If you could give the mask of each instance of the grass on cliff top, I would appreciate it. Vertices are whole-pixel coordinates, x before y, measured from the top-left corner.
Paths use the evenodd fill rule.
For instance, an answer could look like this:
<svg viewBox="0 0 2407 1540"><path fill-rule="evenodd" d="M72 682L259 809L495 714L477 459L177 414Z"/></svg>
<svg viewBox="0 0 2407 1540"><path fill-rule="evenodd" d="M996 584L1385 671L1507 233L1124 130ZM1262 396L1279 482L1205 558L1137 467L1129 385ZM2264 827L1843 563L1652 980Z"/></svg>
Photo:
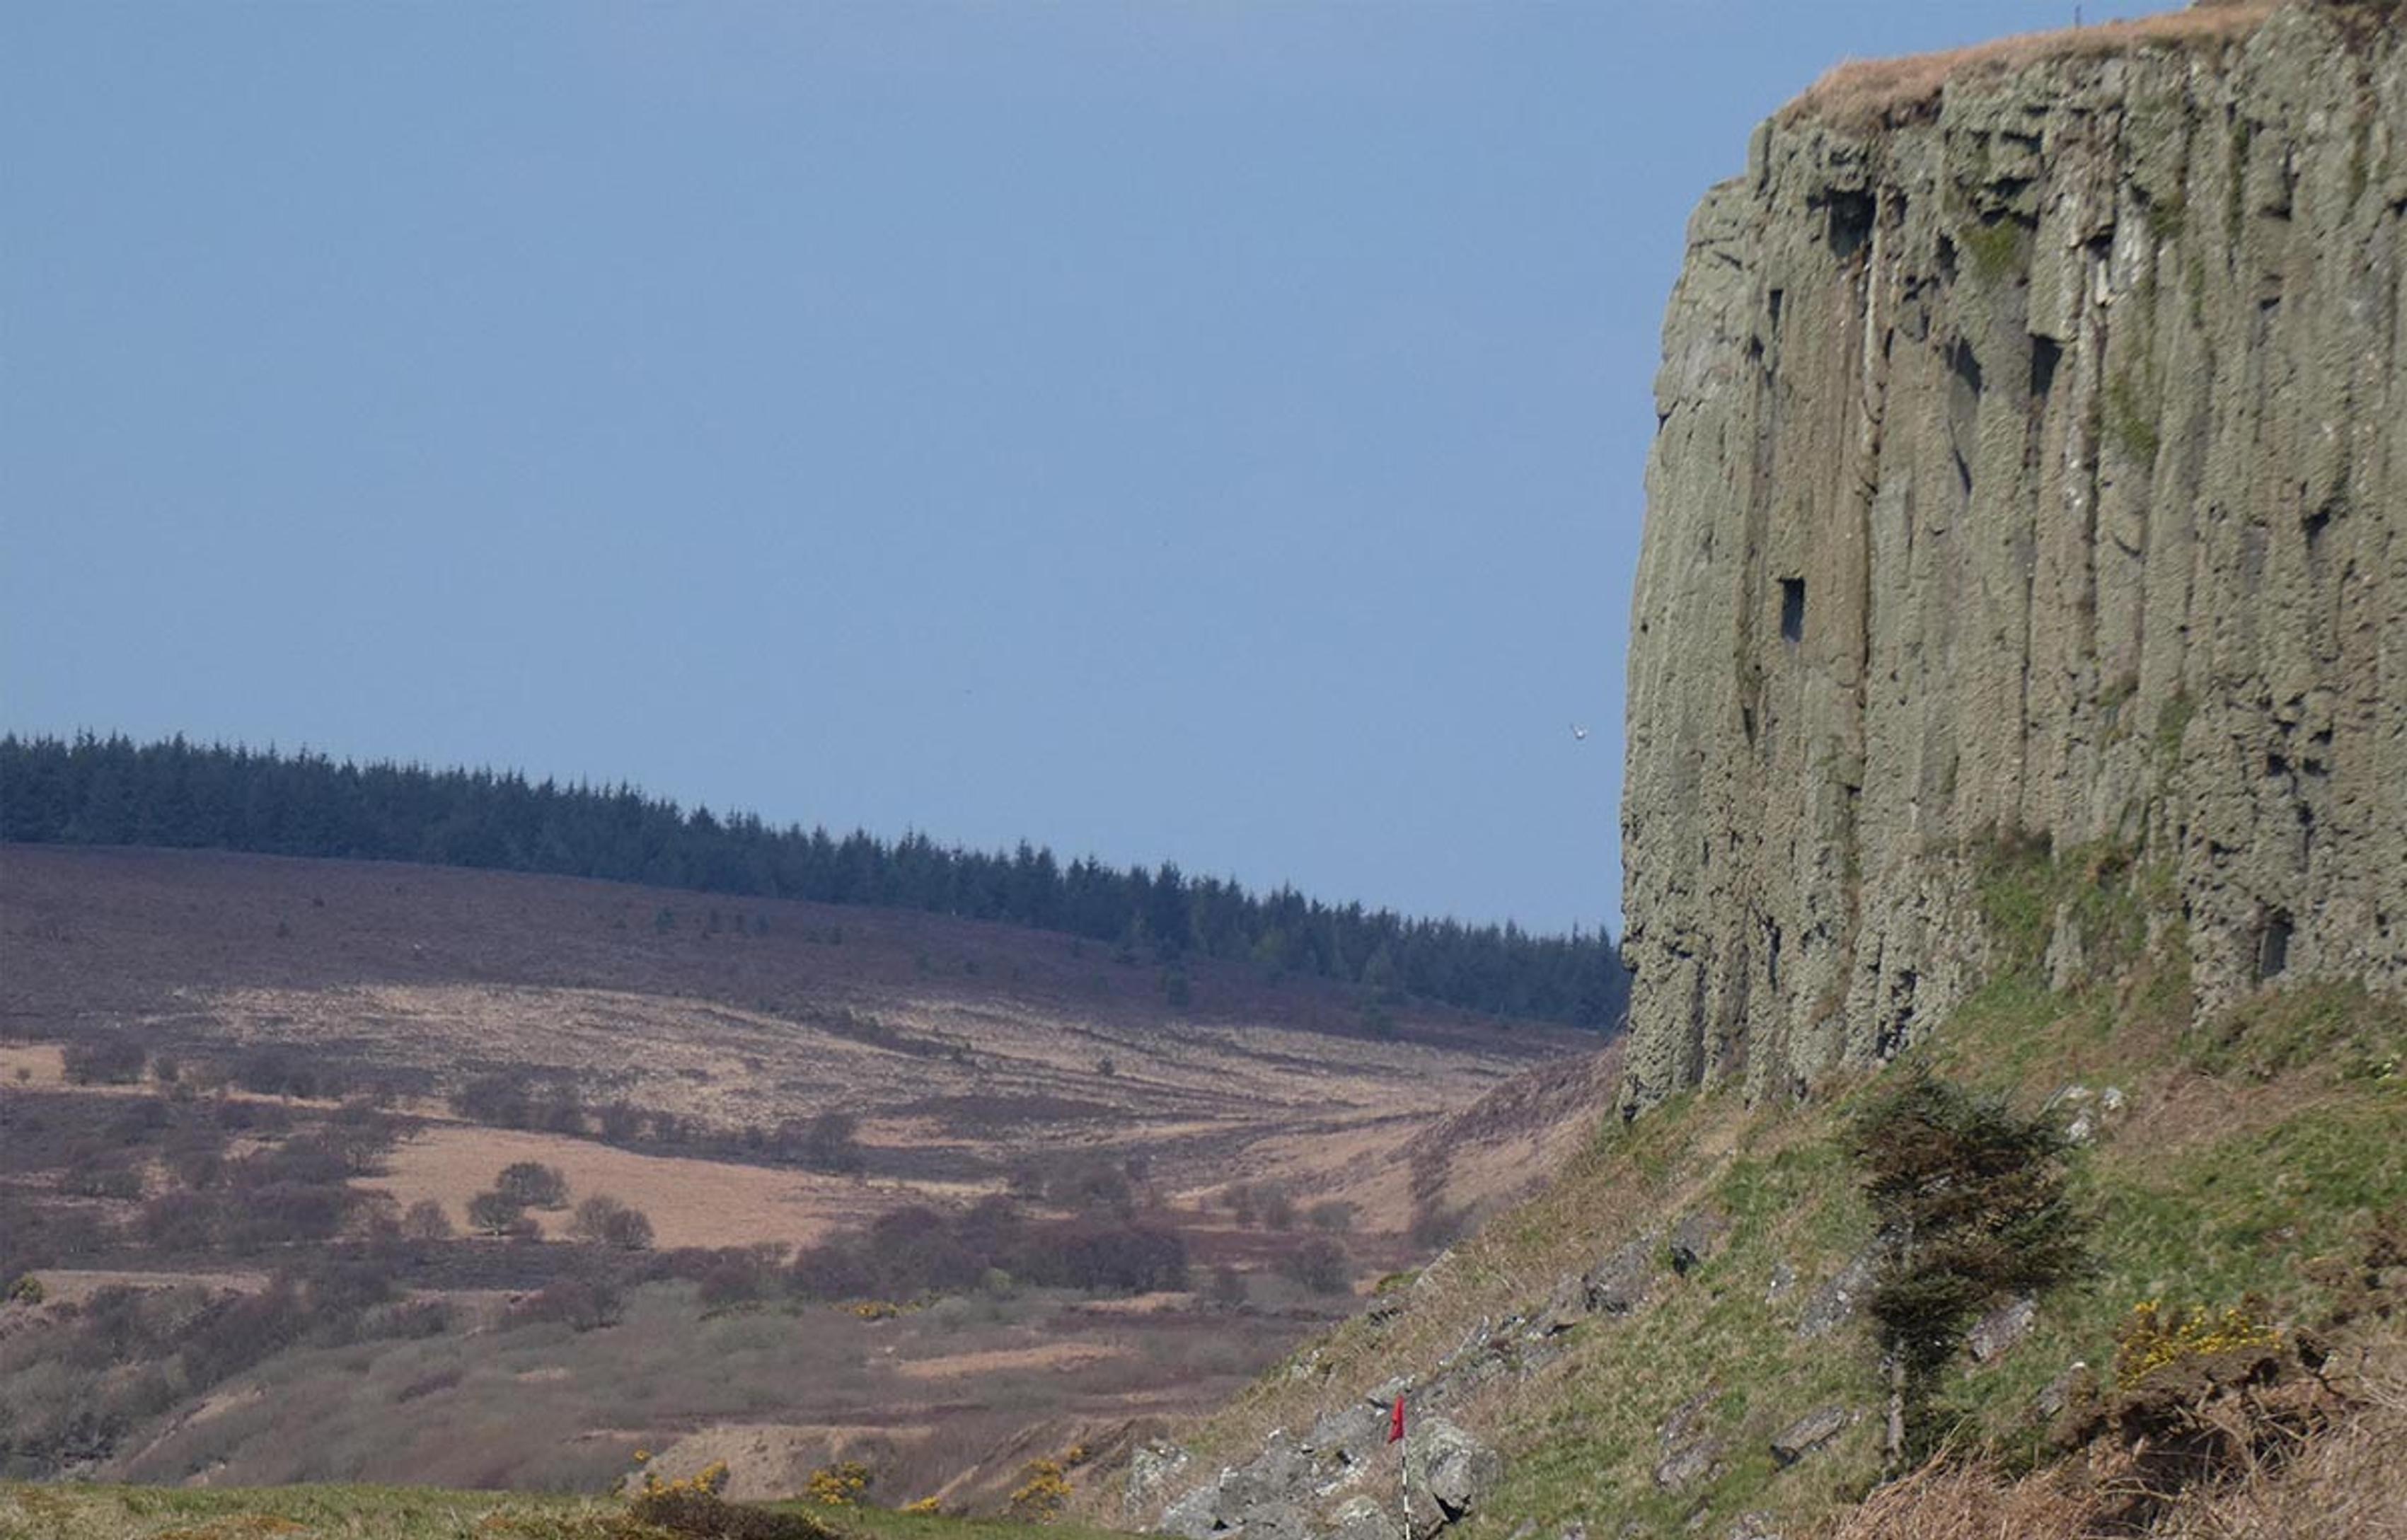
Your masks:
<svg viewBox="0 0 2407 1540"><path fill-rule="evenodd" d="M2159 46L2215 48L2251 35L2279 7L2273 0L2234 0L2225 4L2200 6L2143 18L2006 37L1958 49L1886 60L1850 60L1833 67L1779 112L1779 120L1787 124L1810 120L1858 132L1934 112L1942 91L1949 82L1973 75L1998 76L2053 60L2105 56Z"/></svg>
<svg viewBox="0 0 2407 1540"><path fill-rule="evenodd" d="M1527 1362L1447 1412L1495 1441L1506 1457L1502 1488L1465 1525L1466 1540L1503 1540L1528 1524L1552 1534L1577 1521L1593 1533L1720 1533L1751 1512L1789 1527L1828 1522L1875 1483L1883 1392L1869 1329L1859 1317L1813 1338L1798 1332L1804 1303L1872 1242L1873 1225L1843 1147L1845 1124L1875 1077L1797 1108L1750 1108L1722 1091L1679 1098L1628 1127L1606 1127L1544 1195L1500 1219L1410 1285L1405 1312L1387 1324L1359 1319L1297 1355L1191 1439L1205 1469L1249 1457L1272 1427L1296 1430L1398 1375L1424 1376L1450 1349L1545 1303L1556 1288L1637 1238L1655 1249L1683 1216L1707 1210L1729 1221L1725 1248L1684 1278L1661 1264L1653 1302L1628 1318L1593 1317L1569 1331L1560 1359ZM2178 945L2145 951L2145 916L2162 878L2099 849L2058 857L2007 848L1987 876L1984 905L2004 962L1997 977L1915 1052L1942 1074L2034 1111L2071 1086L2123 1097L2072 1162L2072 1187L2095 1221L2096 1276L2044 1304L2030 1339L1987 1366L1963 1359L1947 1394L1964 1417L1964 1439L2014 1468L2040 1453L2037 1393L2075 1362L2110 1365L2117 1329L2140 1301L2229 1305L2253 1290L2290 1321L2311 1320L2329 1302L2313 1260L2353 1250L2377 1216L2407 1217L2407 1009L2350 984L2270 989L2231 1012L2199 1020ZM2043 981L2043 958L2059 909L2073 916L2095 970L2090 983L2059 994ZM1854 1419L1831 1445L1784 1469L1771 1454L1772 1435L1806 1413L1836 1405ZM1680 1412L1715 1448L1708 1474L1674 1488L1657 1479L1669 1425Z"/></svg>
<svg viewBox="0 0 2407 1540"><path fill-rule="evenodd" d="M0 1540L676 1540L665 1532L629 1522L624 1503L602 1498L352 1485L318 1485L246 1489L198 1489L0 1482ZM911 1515L867 1507L836 1509L792 1503L765 1505L810 1514L857 1540L1118 1540L1110 1532L1072 1524L1037 1526L1003 1520Z"/></svg>

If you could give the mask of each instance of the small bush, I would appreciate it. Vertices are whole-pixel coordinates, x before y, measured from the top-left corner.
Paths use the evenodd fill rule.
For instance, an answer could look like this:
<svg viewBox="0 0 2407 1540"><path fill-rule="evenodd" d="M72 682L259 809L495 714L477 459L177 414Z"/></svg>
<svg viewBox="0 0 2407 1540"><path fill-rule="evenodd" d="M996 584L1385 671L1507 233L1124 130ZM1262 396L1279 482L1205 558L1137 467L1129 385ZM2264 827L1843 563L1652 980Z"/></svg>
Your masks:
<svg viewBox="0 0 2407 1540"><path fill-rule="evenodd" d="M1012 1519L1024 1522L1039 1522L1059 1513L1072 1493L1061 1462L1050 1460L1036 1460L1023 1469L1024 1482L1010 1494L1008 1513Z"/></svg>

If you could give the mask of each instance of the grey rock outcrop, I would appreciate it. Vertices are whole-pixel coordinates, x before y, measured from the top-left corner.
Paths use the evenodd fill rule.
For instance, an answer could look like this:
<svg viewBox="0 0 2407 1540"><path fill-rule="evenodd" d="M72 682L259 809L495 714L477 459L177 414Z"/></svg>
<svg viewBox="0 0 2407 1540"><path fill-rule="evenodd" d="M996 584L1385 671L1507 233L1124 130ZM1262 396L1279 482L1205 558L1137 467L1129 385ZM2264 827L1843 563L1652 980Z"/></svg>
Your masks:
<svg viewBox="0 0 2407 1540"><path fill-rule="evenodd" d="M1712 191L1697 212L1666 324L1630 660L1624 838L1628 953L1636 965L1625 1113L1695 1083L1733 1080L1754 1096L1808 1092L1830 1071L1888 1057L1958 1005L1998 962L1976 900L1983 862L2010 835L2037 849L2112 848L2172 877L2159 922L2186 926L2200 1002L2218 1006L2283 974L2407 992L2407 344L2400 327L2407 248L2407 51L2397 12L2298 3L2244 35L1959 70L1932 103L1902 102L1872 122L1807 106L1759 130L1743 177ZM2078 982L2099 948L2069 908L2039 939L2057 982Z"/></svg>
<svg viewBox="0 0 2407 1540"><path fill-rule="evenodd" d="M1368 1477L1381 1493L1393 1491L1397 1476L1397 1452L1386 1440L1395 1387L1388 1386L1365 1401L1324 1414L1303 1440L1275 1432L1252 1460L1222 1470L1169 1501L1150 1526L1153 1532L1192 1540L1243 1535L1246 1540L1402 1540L1401 1521L1363 1487ZM1467 1429L1441 1415L1414 1416L1403 1452L1413 1495L1413 1536L1427 1536L1463 1518L1493 1490L1503 1471L1500 1453ZM1157 1500L1191 1463L1182 1450L1150 1450L1142 1487ZM1132 1468L1130 1491L1133 1498L1141 1479Z"/></svg>

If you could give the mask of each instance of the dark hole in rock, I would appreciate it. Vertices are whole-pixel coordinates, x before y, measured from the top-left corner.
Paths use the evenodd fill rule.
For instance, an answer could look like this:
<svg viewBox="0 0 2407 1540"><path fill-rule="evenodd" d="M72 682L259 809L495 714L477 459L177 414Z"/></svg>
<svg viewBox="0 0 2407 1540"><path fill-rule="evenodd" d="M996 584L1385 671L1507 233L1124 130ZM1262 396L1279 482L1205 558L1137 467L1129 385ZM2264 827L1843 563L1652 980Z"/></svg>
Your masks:
<svg viewBox="0 0 2407 1540"><path fill-rule="evenodd" d="M1834 257L1844 261L1865 246L1871 235L1875 212L1874 197L1868 192L1834 193L1828 207L1830 244Z"/></svg>
<svg viewBox="0 0 2407 1540"><path fill-rule="evenodd" d="M1969 343L1959 338L1950 349L1950 366L1958 377L1970 390L1977 397L1984 388L1984 376L1977 356Z"/></svg>
<svg viewBox="0 0 2407 1540"><path fill-rule="evenodd" d="M1804 620L1806 593L1804 580L1799 578L1781 579L1781 635L1786 641L1795 643L1802 640Z"/></svg>
<svg viewBox="0 0 2407 1540"><path fill-rule="evenodd" d="M2279 777L2286 776L2290 768L2289 763L2286 757L2278 753L2267 753L2265 764L2266 773L2269 777Z"/></svg>
<svg viewBox="0 0 2407 1540"><path fill-rule="evenodd" d="M2287 912L2277 910L2268 917L2259 940L2257 977L2260 982L2276 977L2286 969L2289 945L2294 934L2293 920Z"/></svg>
<svg viewBox="0 0 2407 1540"><path fill-rule="evenodd" d="M2062 346L2053 338L2034 335L2030 370L2030 393L2033 398L2043 400L2050 393L2062 353Z"/></svg>
<svg viewBox="0 0 2407 1540"><path fill-rule="evenodd" d="M2318 552L2324 538L2335 516L2335 506L2328 501L2319 506L2302 520L2302 525L2311 554Z"/></svg>

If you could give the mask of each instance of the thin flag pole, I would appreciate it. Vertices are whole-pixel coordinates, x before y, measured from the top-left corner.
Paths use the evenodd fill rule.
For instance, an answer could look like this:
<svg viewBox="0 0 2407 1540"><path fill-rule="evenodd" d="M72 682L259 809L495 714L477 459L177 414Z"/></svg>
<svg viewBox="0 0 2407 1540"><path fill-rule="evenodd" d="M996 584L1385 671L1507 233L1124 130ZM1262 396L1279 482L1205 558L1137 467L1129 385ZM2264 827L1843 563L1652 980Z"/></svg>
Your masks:
<svg viewBox="0 0 2407 1540"><path fill-rule="evenodd" d="M1399 1447L1399 1477L1400 1498L1403 1519L1403 1540L1412 1540L1413 1533L1409 1498L1409 1472L1404 1398L1399 1394L1394 1404L1391 1415L1389 1440Z"/></svg>

